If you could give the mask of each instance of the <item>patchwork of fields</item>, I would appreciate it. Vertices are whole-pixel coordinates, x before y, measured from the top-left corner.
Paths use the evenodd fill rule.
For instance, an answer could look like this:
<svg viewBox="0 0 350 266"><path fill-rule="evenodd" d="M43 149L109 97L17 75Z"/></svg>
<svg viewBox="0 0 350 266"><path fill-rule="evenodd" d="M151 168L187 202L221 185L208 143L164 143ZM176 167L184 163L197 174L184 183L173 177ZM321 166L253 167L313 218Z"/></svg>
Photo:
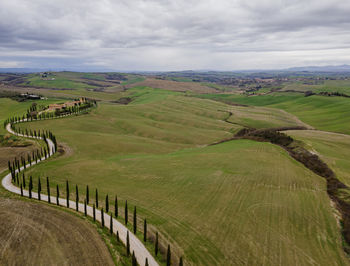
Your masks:
<svg viewBox="0 0 350 266"><path fill-rule="evenodd" d="M135 100L128 105L119 105L106 102L100 104L91 114L52 121L44 121L21 124L21 127L52 130L60 141L71 148L69 155L50 160L31 169L28 173L36 177L50 176L53 187L58 184L63 188L66 179L80 187L83 196L86 183L93 189L98 187L101 203L106 194L113 196L117 194L121 202L128 200L129 207L137 206L141 217L145 217L173 246L176 254L183 255L187 263L208 265L219 264L314 264L329 265L330 260L335 265L349 264L343 251L340 230L327 194L325 181L288 156L284 150L271 144L244 140L236 140L212 146L208 145L230 137L244 126L254 126L260 128L304 125L296 117L274 108L233 106L214 101L188 97L178 93L146 88L134 88L127 93Z"/></svg>
<svg viewBox="0 0 350 266"><path fill-rule="evenodd" d="M25 83L30 88L20 87L15 89L21 92L27 90L45 95L50 98L37 103L45 105L82 96L97 99L100 103L89 114L61 119L30 122L17 125L23 129L46 129L54 132L65 155L55 157L28 170L27 174L36 178L49 176L52 188L57 184L64 190L66 180L79 187L80 198L84 198L86 184L93 192L97 187L101 207L108 193L111 202L117 194L122 214L126 199L130 210L137 205L139 218L146 218L152 231L159 231L161 244L171 243L174 261L182 254L187 265L346 265L350 264L344 251L339 216L327 193L325 180L291 158L286 151L276 145L248 140L229 140L241 129L246 127L259 128L304 127L309 130L290 130L285 132L320 157L345 185L350 185L350 163L347 159L350 149L349 99L344 97L305 96L301 93L285 91L289 89L303 91L311 89L315 92L335 89L338 83L341 92L346 92L348 81L326 82L322 85L306 86L295 83L293 88L286 86L279 92L270 92L264 89L265 95L248 96L212 83L194 83L185 78L162 80L145 78L135 75L107 73L103 74L63 72L53 74L47 80L30 74ZM10 116L24 114L33 101L19 102L0 97L0 123ZM128 104L118 104L118 99L127 99ZM206 94L197 94L205 86ZM6 134L5 129L0 129L0 135Z"/></svg>

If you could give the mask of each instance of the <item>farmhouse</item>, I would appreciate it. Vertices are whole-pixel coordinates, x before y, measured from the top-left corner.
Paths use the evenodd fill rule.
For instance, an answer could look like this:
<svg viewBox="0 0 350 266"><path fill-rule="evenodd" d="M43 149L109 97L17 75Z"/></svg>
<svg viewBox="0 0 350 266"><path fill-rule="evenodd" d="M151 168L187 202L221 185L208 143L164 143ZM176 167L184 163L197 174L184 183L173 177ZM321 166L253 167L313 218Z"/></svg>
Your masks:
<svg viewBox="0 0 350 266"><path fill-rule="evenodd" d="M81 99L75 101L63 103L64 104L50 104L48 108L48 111L52 111L59 110L64 109L62 108L73 107L79 105L82 103L84 103L84 99L83 98L79 98Z"/></svg>

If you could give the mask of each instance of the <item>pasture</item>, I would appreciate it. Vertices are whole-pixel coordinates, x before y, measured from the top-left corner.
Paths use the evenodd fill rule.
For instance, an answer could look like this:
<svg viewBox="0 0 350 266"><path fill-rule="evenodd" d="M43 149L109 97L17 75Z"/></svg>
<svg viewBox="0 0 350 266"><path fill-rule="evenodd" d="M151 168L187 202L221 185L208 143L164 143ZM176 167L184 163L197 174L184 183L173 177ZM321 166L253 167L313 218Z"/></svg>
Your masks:
<svg viewBox="0 0 350 266"><path fill-rule="evenodd" d="M206 98L234 103L245 104L254 106L269 107L283 110L298 117L303 122L310 125L316 129L341 133L350 134L350 98L338 97L315 96L305 97L301 94L297 93L273 93L271 94L256 96L249 96L222 94L220 95L216 94L200 96Z"/></svg>
<svg viewBox="0 0 350 266"><path fill-rule="evenodd" d="M135 100L128 105L102 103L89 114L83 116L21 124L21 127L52 130L60 142L70 147L71 151L64 156L49 160L29 170L28 174L38 177L49 176L53 187L58 183L63 190L66 180L78 185L82 198L87 183L91 190L98 188L101 207L106 193L112 198L117 194L122 206L127 199L130 210L136 205L140 216L147 219L161 234L161 238L171 243L177 255L183 255L187 264L194 265L256 264L273 265L303 265L307 264L330 265L345 265L349 264L343 251L340 230L326 190L325 181L289 157L285 151L275 145L245 140L235 140L212 146L208 145L230 137L245 125L255 125L260 127L300 125L300 121L295 117L271 108L231 106L215 101L186 97L179 93L141 87L128 92ZM230 111L233 115L228 117Z"/></svg>

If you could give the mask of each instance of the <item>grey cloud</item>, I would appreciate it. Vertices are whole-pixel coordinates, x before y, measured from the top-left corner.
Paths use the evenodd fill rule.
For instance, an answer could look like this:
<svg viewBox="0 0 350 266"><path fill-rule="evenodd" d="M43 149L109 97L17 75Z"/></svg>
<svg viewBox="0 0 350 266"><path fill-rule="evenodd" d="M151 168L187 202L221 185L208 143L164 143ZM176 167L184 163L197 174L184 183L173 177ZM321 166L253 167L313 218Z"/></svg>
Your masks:
<svg viewBox="0 0 350 266"><path fill-rule="evenodd" d="M319 53L325 54L321 62L325 64L332 62L346 63L347 57L340 57L338 51L348 51L350 42L349 26L350 22L350 4L337 0L253 0L249 1L237 0L173 1L163 0L95 1L89 0L81 1L75 0L48 1L38 0L28 1L22 0L0 1L0 68L2 56L11 56L15 60L40 64L32 58L41 58L41 63L58 63L53 58L74 58L74 61L62 60L62 64L89 64L104 65L109 68L128 69L142 69L157 70L161 68L175 69L201 68L232 69L242 66L246 68L256 68L258 63L263 67L278 67L287 64L302 64L306 62L319 62Z"/></svg>

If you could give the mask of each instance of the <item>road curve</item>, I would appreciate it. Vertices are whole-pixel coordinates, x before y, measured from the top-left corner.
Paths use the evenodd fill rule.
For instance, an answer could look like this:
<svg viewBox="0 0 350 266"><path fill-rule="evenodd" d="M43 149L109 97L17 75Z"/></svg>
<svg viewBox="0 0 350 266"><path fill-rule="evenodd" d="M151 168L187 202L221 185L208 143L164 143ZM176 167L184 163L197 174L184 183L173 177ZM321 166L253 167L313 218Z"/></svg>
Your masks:
<svg viewBox="0 0 350 266"><path fill-rule="evenodd" d="M129 232L130 248L131 254L134 250L137 261L140 265L144 265L147 257L149 266L157 266L159 265L154 258L149 252L141 241L129 230L121 223L119 221L112 217L113 221L113 232L115 235L118 230L120 240L126 245L127 232ZM12 177L10 172L2 180L2 186L9 191L17 194L21 194L21 189L12 184ZM25 135L14 132L10 123L6 125L6 130L10 133L14 135L29 138L38 139L42 139L42 137L37 137ZM47 138L47 142L49 147L49 157L53 155L56 151L54 149L54 144L51 139ZM104 213L104 223L106 228L110 229L110 223L111 215ZM87 215L93 218L93 209L91 206L87 206ZM101 222L101 211L96 208L96 220ZM59 197L59 204L62 206L67 206L67 200ZM69 208L76 210L76 202L69 200ZM40 193L41 201L45 201L48 202L48 195ZM78 208L79 212L84 213L84 204L79 203ZM52 204L56 204L56 197L51 195L50 200ZM29 191L23 189L23 196L29 197ZM32 192L32 198L38 199L38 195L36 192ZM26 169L38 163L34 162L26 165ZM37 162L39 163L47 158L43 157ZM25 119L18 122L25 122L28 120ZM21 171L25 168L22 166ZM16 174L18 171L16 169Z"/></svg>

